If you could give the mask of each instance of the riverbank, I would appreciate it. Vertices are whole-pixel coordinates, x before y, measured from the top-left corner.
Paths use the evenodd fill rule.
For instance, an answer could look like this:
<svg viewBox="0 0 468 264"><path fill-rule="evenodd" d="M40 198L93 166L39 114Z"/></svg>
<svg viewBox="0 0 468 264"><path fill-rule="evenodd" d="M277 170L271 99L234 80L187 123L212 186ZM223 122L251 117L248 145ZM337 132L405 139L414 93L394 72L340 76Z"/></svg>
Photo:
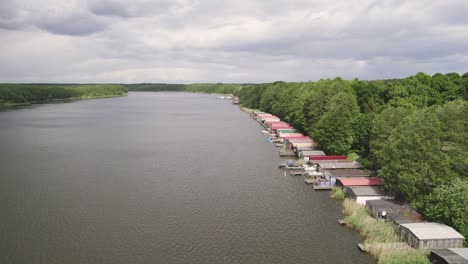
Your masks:
<svg viewBox="0 0 468 264"><path fill-rule="evenodd" d="M344 199L344 194L341 189L337 188L331 192L331 197L337 200L342 200L342 211L345 217L342 221L346 226L357 231L361 235L366 239L360 246L363 251L367 252L378 259L378 264L390 264L394 263L405 264L431 264L428 258L429 250L415 249L409 246L406 242L401 240L397 233L398 227L392 223L372 218L367 208L348 198Z"/></svg>
<svg viewBox="0 0 468 264"><path fill-rule="evenodd" d="M69 101L86 99L105 98L123 96L127 95L128 92L127 88L121 85L106 84L96 85L57 85L35 84L0 84L0 108L4 108L29 105L33 104L65 102Z"/></svg>
<svg viewBox="0 0 468 264"><path fill-rule="evenodd" d="M371 172L363 170L363 165L354 160L358 156L332 155L326 155L324 151L319 150L313 139L301 133L292 126L271 113L263 112L240 106L240 110L249 113L265 130L260 132L268 136L268 141L274 143L280 142L284 149L279 152L279 156L290 156L294 159L279 164L279 168L285 168L284 177L289 172L290 176L305 175L305 183L313 183L315 190L332 190L330 197L343 202L342 207L342 212L346 217L342 220L338 220L339 224L345 225L357 231L365 238L365 242L357 244L359 248L377 258L379 264L406 263L412 263L429 264L428 248L462 247L463 241L463 236L450 227L437 223L425 222L421 215L409 207L400 206L397 202L386 202L395 198L384 191L382 179L375 177L371 177ZM437 227L435 231L427 232L424 238L416 237L412 238L405 235L409 232L404 228L413 228ZM372 206L373 202L379 202L380 210ZM391 203L383 206L380 202ZM447 236L440 236L444 231ZM407 222L412 225L407 227Z"/></svg>

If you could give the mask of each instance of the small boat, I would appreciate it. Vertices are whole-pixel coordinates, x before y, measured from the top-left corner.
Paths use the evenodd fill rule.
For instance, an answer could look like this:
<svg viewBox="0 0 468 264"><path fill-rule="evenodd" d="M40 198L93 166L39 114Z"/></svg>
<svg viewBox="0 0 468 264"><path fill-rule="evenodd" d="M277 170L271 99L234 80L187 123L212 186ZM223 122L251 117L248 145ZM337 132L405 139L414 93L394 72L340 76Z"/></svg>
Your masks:
<svg viewBox="0 0 468 264"><path fill-rule="evenodd" d="M284 144L278 143L275 144L276 147L280 147L284 146Z"/></svg>
<svg viewBox="0 0 468 264"><path fill-rule="evenodd" d="M287 161L280 163L279 166L280 168L284 168L297 167L297 165L295 161L293 160L287 160Z"/></svg>
<svg viewBox="0 0 468 264"><path fill-rule="evenodd" d="M267 131L260 131L260 133L265 134L269 134L269 132Z"/></svg>

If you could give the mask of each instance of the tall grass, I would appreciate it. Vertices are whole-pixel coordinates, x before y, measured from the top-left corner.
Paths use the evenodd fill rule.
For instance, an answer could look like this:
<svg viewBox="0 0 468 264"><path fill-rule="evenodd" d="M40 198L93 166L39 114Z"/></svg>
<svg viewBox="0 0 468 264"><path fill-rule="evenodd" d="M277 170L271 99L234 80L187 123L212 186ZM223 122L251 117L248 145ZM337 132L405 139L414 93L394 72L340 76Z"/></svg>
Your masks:
<svg viewBox="0 0 468 264"><path fill-rule="evenodd" d="M367 208L350 199L345 199L343 202L343 212L346 216L344 219L349 227L353 228L366 238L364 243L367 251L378 259L378 264L395 264L400 263L404 264L408 263L423 264L430 264L430 263L427 257L427 252L423 250L415 250L405 243L400 242L397 232L397 228L394 224L372 218Z"/></svg>
<svg viewBox="0 0 468 264"><path fill-rule="evenodd" d="M331 191L331 195L330 193L331 198L335 199L339 201L343 201L345 197L345 195L342 189L338 187L333 187Z"/></svg>

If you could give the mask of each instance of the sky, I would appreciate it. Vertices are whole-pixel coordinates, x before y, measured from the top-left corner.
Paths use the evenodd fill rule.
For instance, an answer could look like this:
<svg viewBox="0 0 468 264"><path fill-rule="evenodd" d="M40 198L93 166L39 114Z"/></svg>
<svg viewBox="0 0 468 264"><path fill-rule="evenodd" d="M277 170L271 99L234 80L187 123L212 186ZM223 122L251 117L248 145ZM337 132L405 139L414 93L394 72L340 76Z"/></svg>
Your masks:
<svg viewBox="0 0 468 264"><path fill-rule="evenodd" d="M413 0L409 1L395 0L263 0L130 0L0 0L0 82L91 83L136 83L147 82L180 83L216 82L231 83L247 83L285 81L312 81L340 76L345 79L384 79L405 77L421 72L429 73L468 72L468 0Z"/></svg>

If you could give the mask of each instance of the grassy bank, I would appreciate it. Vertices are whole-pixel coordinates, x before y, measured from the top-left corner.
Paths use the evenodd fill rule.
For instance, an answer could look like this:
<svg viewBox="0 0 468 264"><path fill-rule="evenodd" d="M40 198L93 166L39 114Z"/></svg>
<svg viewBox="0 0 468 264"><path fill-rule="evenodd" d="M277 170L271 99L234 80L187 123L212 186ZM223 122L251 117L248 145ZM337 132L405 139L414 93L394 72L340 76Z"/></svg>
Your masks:
<svg viewBox="0 0 468 264"><path fill-rule="evenodd" d="M127 88L121 85L108 84L92 85L72 85L22 84L0 84L0 107L8 107L25 105L37 103L56 102L67 100L98 98L122 96L127 94Z"/></svg>
<svg viewBox="0 0 468 264"><path fill-rule="evenodd" d="M367 208L350 199L344 199L343 204L343 212L347 226L356 230L365 238L364 244L367 252L377 258L379 264L392 264L396 263L411 264L430 264L430 263L427 257L427 252L423 250L416 250L400 240L397 231L397 227L391 223L378 220L371 217ZM339 193L339 191L335 191L335 193Z"/></svg>

